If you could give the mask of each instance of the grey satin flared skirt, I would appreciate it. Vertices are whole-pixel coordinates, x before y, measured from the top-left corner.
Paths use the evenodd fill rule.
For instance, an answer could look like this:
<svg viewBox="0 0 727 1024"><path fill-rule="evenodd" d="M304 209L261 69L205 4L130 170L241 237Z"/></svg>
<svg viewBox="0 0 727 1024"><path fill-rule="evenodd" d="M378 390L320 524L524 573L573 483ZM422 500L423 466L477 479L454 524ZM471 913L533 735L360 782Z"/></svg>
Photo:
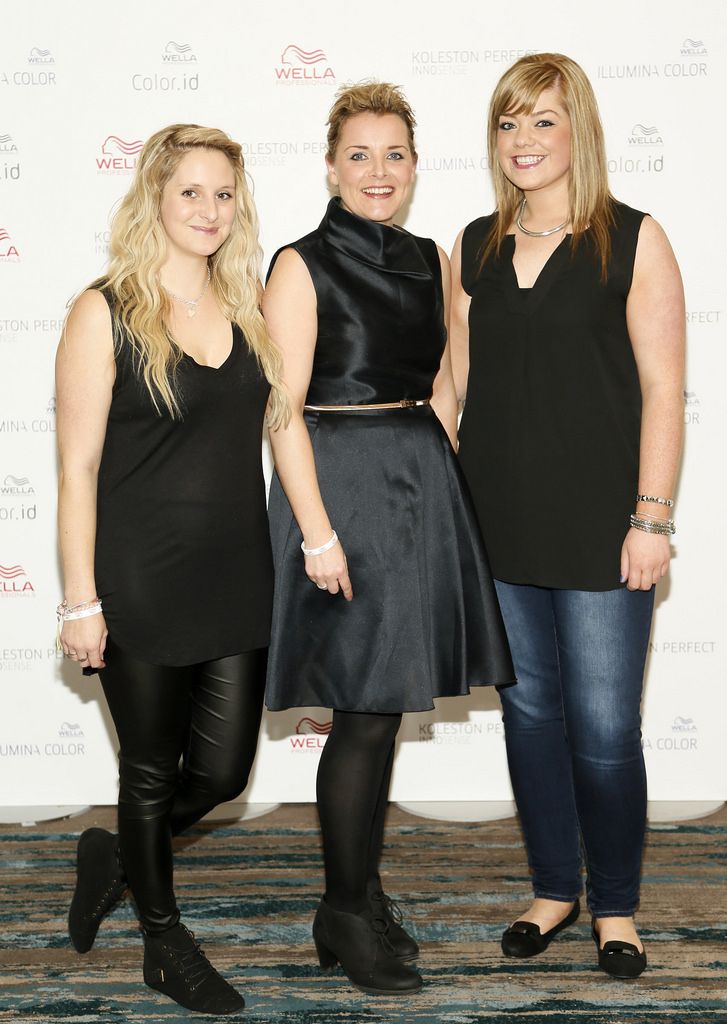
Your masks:
<svg viewBox="0 0 727 1024"><path fill-rule="evenodd" d="M320 590L305 576L300 532L277 476L273 478L269 506L275 573L275 589L266 701L271 711L300 706L326 707L346 711L391 713L432 709L435 697L466 695L473 686L511 683L515 676L487 558L467 488L448 438L430 406L389 411L306 414L324 503L345 551L354 594L353 602Z"/></svg>

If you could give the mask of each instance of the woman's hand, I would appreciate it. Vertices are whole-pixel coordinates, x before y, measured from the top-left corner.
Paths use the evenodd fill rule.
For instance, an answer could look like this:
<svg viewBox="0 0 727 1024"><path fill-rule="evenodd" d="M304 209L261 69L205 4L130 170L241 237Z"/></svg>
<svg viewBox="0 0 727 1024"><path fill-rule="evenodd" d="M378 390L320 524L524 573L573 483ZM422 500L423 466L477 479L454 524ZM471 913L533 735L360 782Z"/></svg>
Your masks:
<svg viewBox="0 0 727 1024"><path fill-rule="evenodd" d="M348 572L346 557L339 541L332 548L318 555L305 555L305 571L310 580L321 590L327 590L331 594L336 594L340 590L347 601L351 601L353 597L352 587Z"/></svg>
<svg viewBox="0 0 727 1024"><path fill-rule="evenodd" d="M61 642L64 655L72 660L77 661L81 667L101 668L105 667L104 655L108 631L103 614L100 612L94 615L79 619L64 621L61 630Z"/></svg>
<svg viewBox="0 0 727 1024"><path fill-rule="evenodd" d="M648 590L665 576L668 570L671 556L669 538L662 535L645 533L645 531L631 528L626 535L621 554L621 581L626 583L629 590Z"/></svg>

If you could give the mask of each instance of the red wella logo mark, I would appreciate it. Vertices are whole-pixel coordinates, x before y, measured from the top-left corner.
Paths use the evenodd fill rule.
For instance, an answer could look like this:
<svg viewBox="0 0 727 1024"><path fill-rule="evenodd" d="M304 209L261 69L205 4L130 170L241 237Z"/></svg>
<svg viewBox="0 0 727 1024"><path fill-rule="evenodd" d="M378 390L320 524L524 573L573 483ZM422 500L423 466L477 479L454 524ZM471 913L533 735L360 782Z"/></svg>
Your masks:
<svg viewBox="0 0 727 1024"><path fill-rule="evenodd" d="M0 595L5 596L16 596L27 595L34 592L33 586L22 566L18 565L7 566L0 564Z"/></svg>
<svg viewBox="0 0 727 1024"><path fill-rule="evenodd" d="M311 751L320 750L325 744L325 740L332 727L332 721L320 722L306 715L296 724L296 735L290 737L290 745L293 750L306 750Z"/></svg>
<svg viewBox="0 0 727 1024"><path fill-rule="evenodd" d="M10 233L4 228L0 226L0 260L10 262L18 262L20 259L20 255L16 246L12 243Z"/></svg>
<svg viewBox="0 0 727 1024"><path fill-rule="evenodd" d="M96 157L97 168L99 173L116 174L133 173L136 167L138 155L143 146L143 141L139 140L128 142L116 135L109 135L104 141L101 147L101 154Z"/></svg>
<svg viewBox="0 0 727 1024"><path fill-rule="evenodd" d="M332 721L322 723L310 717L305 716L296 725L296 734L307 733L315 733L321 735L328 735L332 727Z"/></svg>
<svg viewBox="0 0 727 1024"><path fill-rule="evenodd" d="M307 51L295 44L290 44L285 47L281 55L280 65L275 68L276 77L280 81L335 81L335 74L329 64L325 52L321 49Z"/></svg>

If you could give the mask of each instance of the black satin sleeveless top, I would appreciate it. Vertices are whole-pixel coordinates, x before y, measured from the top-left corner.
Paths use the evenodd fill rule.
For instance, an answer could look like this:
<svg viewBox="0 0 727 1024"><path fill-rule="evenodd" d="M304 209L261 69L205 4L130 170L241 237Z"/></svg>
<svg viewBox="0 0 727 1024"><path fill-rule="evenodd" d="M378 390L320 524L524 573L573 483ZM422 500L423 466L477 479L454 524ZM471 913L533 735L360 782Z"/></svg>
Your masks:
<svg viewBox="0 0 727 1024"><path fill-rule="evenodd" d="M337 197L331 200L319 228L287 247L297 250L310 272L317 298L318 332L310 385L306 400L307 404L369 404L430 397L446 341L440 262L435 242L415 236L400 228L382 225L347 212ZM271 270L281 249L272 257Z"/></svg>

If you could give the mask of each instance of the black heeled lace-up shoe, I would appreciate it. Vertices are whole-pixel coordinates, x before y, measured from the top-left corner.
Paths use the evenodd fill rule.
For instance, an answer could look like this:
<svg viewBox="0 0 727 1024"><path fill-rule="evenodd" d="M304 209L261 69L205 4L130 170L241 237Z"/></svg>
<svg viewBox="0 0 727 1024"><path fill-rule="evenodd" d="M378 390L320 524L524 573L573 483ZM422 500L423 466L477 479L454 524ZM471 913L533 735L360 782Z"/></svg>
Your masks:
<svg viewBox="0 0 727 1024"><path fill-rule="evenodd" d="M417 971L399 960L388 937L390 929L389 922L382 916L374 916L370 908L358 914L335 911L322 899L313 924L313 936L321 968L330 973L338 962L353 985L360 990L372 994L403 995L418 991L422 986L422 979Z"/></svg>

